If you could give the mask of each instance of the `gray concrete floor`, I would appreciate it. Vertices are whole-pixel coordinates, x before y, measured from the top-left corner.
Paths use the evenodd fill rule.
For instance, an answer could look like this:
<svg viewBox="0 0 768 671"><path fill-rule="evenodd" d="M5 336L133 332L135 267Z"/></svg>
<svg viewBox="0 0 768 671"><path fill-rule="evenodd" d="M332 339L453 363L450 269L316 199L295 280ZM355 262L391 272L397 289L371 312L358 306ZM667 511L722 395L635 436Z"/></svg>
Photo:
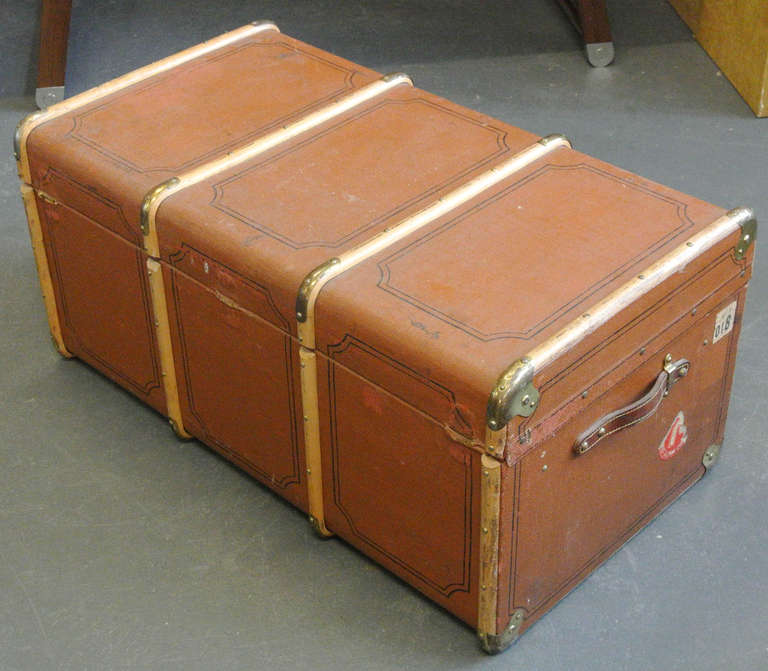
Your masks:
<svg viewBox="0 0 768 671"><path fill-rule="evenodd" d="M60 360L51 347L11 159L0 163L0 604L0 669L390 669L663 670L768 670L768 416L766 412L768 271L759 266L750 290L723 453L715 469L562 602L503 656L488 659L478 651L473 632L338 540L316 541L303 516L198 443L179 444L161 418L80 362ZM568 25L551 2L277 2L212 3L75 2L69 82L71 93L252 19L272 18L288 33L383 71L404 70L422 87L537 133L566 132L580 149L645 176L725 206L750 205L768 219L768 120L757 120L663 0L610 3L617 46L617 63L605 70L590 70ZM17 119L31 109L31 100L1 99L0 136L9 139ZM765 256L768 234L756 243Z"/></svg>

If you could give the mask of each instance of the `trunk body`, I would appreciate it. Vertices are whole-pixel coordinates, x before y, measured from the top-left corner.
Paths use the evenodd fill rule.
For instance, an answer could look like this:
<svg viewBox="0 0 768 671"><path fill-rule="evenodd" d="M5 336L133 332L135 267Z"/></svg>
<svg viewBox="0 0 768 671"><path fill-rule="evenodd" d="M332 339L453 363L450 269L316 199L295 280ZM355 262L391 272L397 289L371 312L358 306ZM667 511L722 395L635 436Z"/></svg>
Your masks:
<svg viewBox="0 0 768 671"><path fill-rule="evenodd" d="M406 75L383 76L285 36L269 23L240 29L69 100L23 122L17 134L19 173L52 334L61 354L83 359L169 418L180 437L195 436L309 514L318 534L337 534L478 630L488 652L502 649L707 469L721 444L746 286L751 269L755 220L748 210L726 211L578 153L563 136L537 137L413 87Z"/></svg>

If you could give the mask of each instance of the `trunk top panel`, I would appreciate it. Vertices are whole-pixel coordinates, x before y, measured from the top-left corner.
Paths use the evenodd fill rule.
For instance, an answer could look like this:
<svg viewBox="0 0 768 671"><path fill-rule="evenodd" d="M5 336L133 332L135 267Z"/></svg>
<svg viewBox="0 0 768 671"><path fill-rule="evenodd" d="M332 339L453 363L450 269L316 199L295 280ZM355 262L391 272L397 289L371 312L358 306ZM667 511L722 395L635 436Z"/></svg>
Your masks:
<svg viewBox="0 0 768 671"><path fill-rule="evenodd" d="M483 440L486 403L499 375L511 364L590 311L594 305L723 215L724 210L649 181L568 148L558 149L458 208L329 281L320 294L315 307L316 348L344 365L353 366L361 350L369 351L450 390L478 440Z"/></svg>
<svg viewBox="0 0 768 671"><path fill-rule="evenodd" d="M538 137L403 83L331 120L246 161L169 196L159 207L155 221L161 258L226 295L228 274L241 275L269 291L272 301L292 332L296 332L295 303L301 281L316 265L356 247L524 149L537 144ZM222 266L216 273L201 253L216 260Z"/></svg>
<svg viewBox="0 0 768 671"><path fill-rule="evenodd" d="M27 141L32 185L76 209L81 209L80 192L94 194L120 212L125 224L114 231L133 242L140 243L139 214L143 198L150 189L166 179L232 151L381 77L378 73L281 34L275 28L254 33L158 74L144 79L33 127Z"/></svg>

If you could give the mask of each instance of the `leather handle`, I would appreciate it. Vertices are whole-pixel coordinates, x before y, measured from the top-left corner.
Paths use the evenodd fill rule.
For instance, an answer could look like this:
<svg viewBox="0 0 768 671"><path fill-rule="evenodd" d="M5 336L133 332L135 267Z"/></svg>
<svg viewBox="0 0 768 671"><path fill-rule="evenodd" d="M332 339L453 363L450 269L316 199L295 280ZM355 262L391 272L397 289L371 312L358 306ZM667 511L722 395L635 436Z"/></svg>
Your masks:
<svg viewBox="0 0 768 671"><path fill-rule="evenodd" d="M578 455L584 454L605 438L615 433L647 419L655 413L668 393L673 384L688 373L691 363L686 359L681 359L671 364L671 356L667 355L664 366L650 390L638 400L622 408L605 415L577 437L573 447L574 452Z"/></svg>

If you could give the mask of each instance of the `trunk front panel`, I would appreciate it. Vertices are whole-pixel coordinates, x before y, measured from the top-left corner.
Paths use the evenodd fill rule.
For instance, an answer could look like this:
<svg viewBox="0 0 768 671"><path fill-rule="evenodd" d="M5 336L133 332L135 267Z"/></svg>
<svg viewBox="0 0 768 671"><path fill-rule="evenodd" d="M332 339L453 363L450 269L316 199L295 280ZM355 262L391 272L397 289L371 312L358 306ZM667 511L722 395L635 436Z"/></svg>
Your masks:
<svg viewBox="0 0 768 671"><path fill-rule="evenodd" d="M297 347L289 334L258 316L260 311L269 309L269 293L201 256L193 256L200 261L201 272L220 277L225 276L229 291L212 290L176 269L164 268L183 424L190 433L218 451L299 507L306 510L306 486L304 482L304 455L302 434L297 415L300 409ZM273 319L279 320L279 313L273 313Z"/></svg>
<svg viewBox="0 0 768 671"><path fill-rule="evenodd" d="M333 361L319 357L319 385L324 498L326 522L331 530L471 625L477 625L478 544L480 512L480 454L454 441L444 426L433 417L409 405L400 398ZM410 385L430 389L430 380L413 378ZM439 397L440 390L430 392Z"/></svg>

